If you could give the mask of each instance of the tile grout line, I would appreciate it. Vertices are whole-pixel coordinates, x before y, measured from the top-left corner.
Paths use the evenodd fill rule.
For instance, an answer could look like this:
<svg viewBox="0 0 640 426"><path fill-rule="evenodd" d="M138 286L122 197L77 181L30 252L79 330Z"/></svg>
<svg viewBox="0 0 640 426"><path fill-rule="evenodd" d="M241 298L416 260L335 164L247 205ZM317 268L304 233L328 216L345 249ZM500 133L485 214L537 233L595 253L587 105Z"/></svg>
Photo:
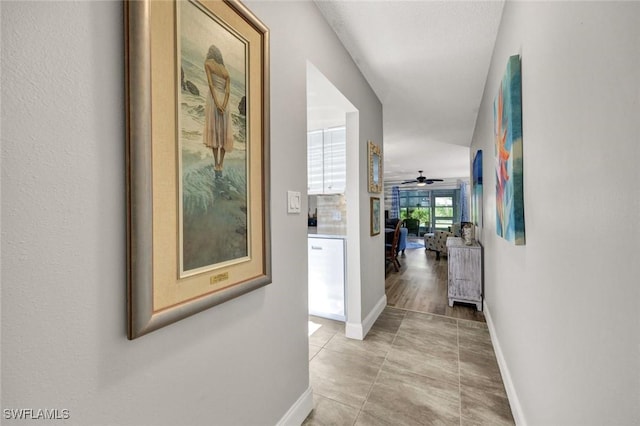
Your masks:
<svg viewBox="0 0 640 426"><path fill-rule="evenodd" d="M482 321L463 318L459 318L437 313L408 308L388 305L386 306L393 309L399 310L421 314L426 314L448 319L453 320L457 322L462 321L469 323L474 323L487 325L486 321ZM479 327L482 328L484 327Z"/></svg>
<svg viewBox="0 0 640 426"><path fill-rule="evenodd" d="M341 331L339 330L333 330L332 328L333 333L331 337L324 343L320 346L319 345L315 345L313 346L317 346L321 349L310 359L309 358L309 363L319 355L322 351L327 350L326 345ZM324 327L327 325L323 324L322 324L320 328ZM308 336L309 339L312 336Z"/></svg>
<svg viewBox="0 0 640 426"><path fill-rule="evenodd" d="M342 353L338 351L333 351L326 347L331 340L341 331L337 329L333 334L320 348L320 349L309 362L316 357L322 352L325 351L337 353ZM355 408L343 402L331 397L320 394L317 394L325 398L347 407ZM355 425L362 411L362 406L358 409L358 413L356 416L354 422L352 426L356 426ZM366 397L365 400L366 403ZM394 338L395 340L395 335ZM368 393L367 396L368 398ZM314 408L315 410L315 405Z"/></svg>
<svg viewBox="0 0 640 426"><path fill-rule="evenodd" d="M381 373L383 367L387 359L389 352L396 340L400 327L405 319L407 314L405 313L400 324L400 325L394 334L394 337L390 345L389 350L385 354L384 358L379 368L375 378L372 383L359 410L355 420L354 425L356 424L358 419L362 413L364 406L371 394L372 390L376 383Z"/></svg>

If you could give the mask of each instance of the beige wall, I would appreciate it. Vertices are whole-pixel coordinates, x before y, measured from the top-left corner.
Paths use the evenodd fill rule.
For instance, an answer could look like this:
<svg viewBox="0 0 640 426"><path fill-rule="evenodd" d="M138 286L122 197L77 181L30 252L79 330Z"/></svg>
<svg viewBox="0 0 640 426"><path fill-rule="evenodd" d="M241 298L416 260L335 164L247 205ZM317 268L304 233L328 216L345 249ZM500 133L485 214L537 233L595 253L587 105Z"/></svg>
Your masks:
<svg viewBox="0 0 640 426"><path fill-rule="evenodd" d="M125 338L125 209L123 16L121 2L4 2L0 3L2 24L2 303L1 347L2 365L2 408L57 408L70 410L72 425L277 424L291 408L293 420L305 410L294 405L305 397L308 386L306 215L286 214L286 190L306 191L306 62L310 57L360 109L362 137L381 140L381 105L312 2L248 2L249 7L271 28L271 203L273 259L273 284L130 342Z"/></svg>
<svg viewBox="0 0 640 426"><path fill-rule="evenodd" d="M640 264L638 260L640 174L637 161L640 157L640 84L640 2L507 2L505 8L472 144L471 155L478 149L484 149L484 227L481 238L485 248L485 301L494 326L494 333L514 413L522 425L625 425L640 424L640 317L638 313ZM495 235L495 167L493 137L493 104L509 55L522 54L522 79L526 245L517 247Z"/></svg>

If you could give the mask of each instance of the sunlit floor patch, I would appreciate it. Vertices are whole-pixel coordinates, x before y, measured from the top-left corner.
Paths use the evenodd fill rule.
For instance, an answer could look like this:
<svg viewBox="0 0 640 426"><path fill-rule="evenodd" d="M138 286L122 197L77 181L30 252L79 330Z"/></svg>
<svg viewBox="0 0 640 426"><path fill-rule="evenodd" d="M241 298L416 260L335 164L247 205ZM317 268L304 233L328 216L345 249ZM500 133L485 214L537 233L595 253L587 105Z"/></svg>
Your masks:
<svg viewBox="0 0 640 426"><path fill-rule="evenodd" d="M322 326L323 325L315 323L312 321L308 321L308 336L310 336Z"/></svg>

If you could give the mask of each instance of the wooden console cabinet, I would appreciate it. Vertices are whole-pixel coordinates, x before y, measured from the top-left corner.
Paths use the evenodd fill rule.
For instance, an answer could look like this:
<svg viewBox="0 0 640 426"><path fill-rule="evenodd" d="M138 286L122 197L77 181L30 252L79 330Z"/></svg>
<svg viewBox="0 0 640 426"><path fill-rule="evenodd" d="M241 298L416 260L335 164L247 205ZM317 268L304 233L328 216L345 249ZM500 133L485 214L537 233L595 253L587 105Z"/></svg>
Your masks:
<svg viewBox="0 0 640 426"><path fill-rule="evenodd" d="M482 310L483 285L482 280L483 275L482 270L482 247L477 241L470 245L465 245L461 237L449 237L446 243L448 254L448 296L449 306L452 306L455 301L475 304L478 311Z"/></svg>

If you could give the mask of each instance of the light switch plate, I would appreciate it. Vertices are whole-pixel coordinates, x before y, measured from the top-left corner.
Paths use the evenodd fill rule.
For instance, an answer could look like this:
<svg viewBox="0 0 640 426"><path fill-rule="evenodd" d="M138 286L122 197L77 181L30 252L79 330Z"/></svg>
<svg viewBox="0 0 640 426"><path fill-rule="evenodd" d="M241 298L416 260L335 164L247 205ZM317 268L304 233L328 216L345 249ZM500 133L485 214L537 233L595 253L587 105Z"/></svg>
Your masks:
<svg viewBox="0 0 640 426"><path fill-rule="evenodd" d="M287 213L301 213L301 193L297 191L287 191Z"/></svg>

